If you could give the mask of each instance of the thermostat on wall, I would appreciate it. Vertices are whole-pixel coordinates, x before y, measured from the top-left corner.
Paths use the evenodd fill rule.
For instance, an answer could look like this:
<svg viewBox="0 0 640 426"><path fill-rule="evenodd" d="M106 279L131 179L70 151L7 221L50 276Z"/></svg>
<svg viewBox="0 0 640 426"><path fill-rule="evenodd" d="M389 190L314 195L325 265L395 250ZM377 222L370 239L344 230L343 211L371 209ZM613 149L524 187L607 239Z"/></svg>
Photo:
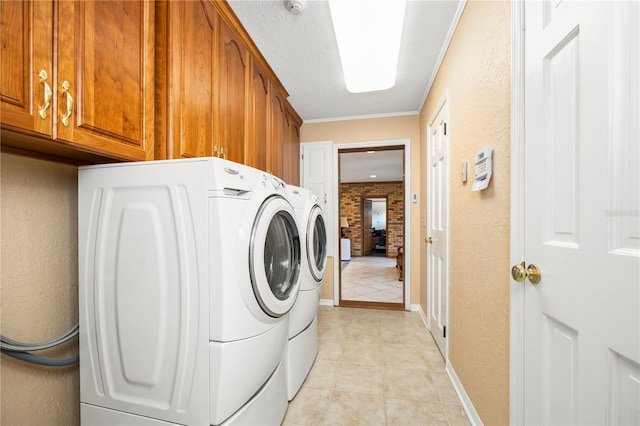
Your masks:
<svg viewBox="0 0 640 426"><path fill-rule="evenodd" d="M493 150L490 146L484 148L475 155L475 176L472 191L480 191L485 189L488 187L492 173L492 156Z"/></svg>

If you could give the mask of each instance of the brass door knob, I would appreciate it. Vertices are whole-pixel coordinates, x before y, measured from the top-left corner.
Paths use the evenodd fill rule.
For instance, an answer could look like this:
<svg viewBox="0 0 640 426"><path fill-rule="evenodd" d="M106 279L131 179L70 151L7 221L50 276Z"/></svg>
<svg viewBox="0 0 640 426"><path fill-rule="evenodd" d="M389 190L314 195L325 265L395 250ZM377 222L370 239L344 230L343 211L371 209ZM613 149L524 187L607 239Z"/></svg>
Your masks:
<svg viewBox="0 0 640 426"><path fill-rule="evenodd" d="M513 266L511 270L511 274L513 279L517 282L522 282L528 278L531 283L535 285L539 283L541 279L541 275L539 267L535 264L531 264L525 268L525 262L521 262L521 263Z"/></svg>
<svg viewBox="0 0 640 426"><path fill-rule="evenodd" d="M435 239L431 238L433 237L428 237L426 238L425 239L425 243L430 244L434 244L432 243L437 241L437 239Z"/></svg>

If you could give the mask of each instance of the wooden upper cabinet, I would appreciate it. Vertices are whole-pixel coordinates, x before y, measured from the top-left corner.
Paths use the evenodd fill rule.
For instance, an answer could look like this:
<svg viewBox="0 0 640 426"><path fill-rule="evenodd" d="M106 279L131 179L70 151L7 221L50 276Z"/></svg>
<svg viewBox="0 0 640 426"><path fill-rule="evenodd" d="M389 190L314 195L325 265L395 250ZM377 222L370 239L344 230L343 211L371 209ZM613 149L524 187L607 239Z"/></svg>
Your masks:
<svg viewBox="0 0 640 426"><path fill-rule="evenodd" d="M284 157L288 167L285 164L285 171L286 175L285 182L298 186L300 182L300 129L302 124L302 120L290 104L287 101L286 106L286 130L287 134L285 138L286 149Z"/></svg>
<svg viewBox="0 0 640 426"><path fill-rule="evenodd" d="M56 2L58 35L57 50L57 79L56 83L57 118L54 136L59 140L122 159L144 160L153 158L154 90L154 13L153 2L149 0L133 1L128 0L110 1L79 1L61 0Z"/></svg>
<svg viewBox="0 0 640 426"><path fill-rule="evenodd" d="M223 158L243 164L245 160L245 150L247 115L246 102L249 71L249 57L246 49L235 32L221 19L220 24L219 63L218 72L219 80L218 89L219 101L216 113L217 132L217 145L218 155Z"/></svg>
<svg viewBox="0 0 640 426"><path fill-rule="evenodd" d="M269 171L267 167L269 119L270 95L270 84L267 75L263 72L258 64L252 58L251 62L249 86L248 113L248 128L247 151L245 155L245 163L250 166L262 170Z"/></svg>
<svg viewBox="0 0 640 426"><path fill-rule="evenodd" d="M215 139L214 111L216 99L215 77L217 70L217 48L219 16L209 0L196 1L164 1L156 3L157 26L156 41L157 66L156 127L156 159L200 157L213 155Z"/></svg>
<svg viewBox="0 0 640 426"><path fill-rule="evenodd" d="M238 35L221 17L216 4L208 0L190 1L160 1L156 3L157 30L156 35L157 86L167 90L156 90L156 159L212 156L216 156L240 163L245 162L245 146L247 123L247 89L249 73L249 57L247 49Z"/></svg>
<svg viewBox="0 0 640 426"><path fill-rule="evenodd" d="M0 33L2 48L0 87L3 146L72 158L95 160L105 157L132 160L145 160L153 157L154 13L152 0L92 1L9 1L1 0L0 5Z"/></svg>
<svg viewBox="0 0 640 426"><path fill-rule="evenodd" d="M3 149L10 148L90 162L101 162L108 159L139 160L217 156L273 173L289 182L297 178L291 167L299 161L293 158L293 139L300 140L290 126L286 91L225 0L108 0L0 0L0 119Z"/></svg>
<svg viewBox="0 0 640 426"><path fill-rule="evenodd" d="M285 136L287 135L286 130L285 107L286 100L284 95L272 84L271 99L270 129L268 145L269 149L268 154L268 170L274 175L279 177L284 180L286 176L284 166L288 161L288 159L285 160L286 150Z"/></svg>
<svg viewBox="0 0 640 426"><path fill-rule="evenodd" d="M53 3L45 1L17 0L18 1L1 0L0 5L0 117L3 127L51 137L53 133L53 91L55 87L53 80Z"/></svg>

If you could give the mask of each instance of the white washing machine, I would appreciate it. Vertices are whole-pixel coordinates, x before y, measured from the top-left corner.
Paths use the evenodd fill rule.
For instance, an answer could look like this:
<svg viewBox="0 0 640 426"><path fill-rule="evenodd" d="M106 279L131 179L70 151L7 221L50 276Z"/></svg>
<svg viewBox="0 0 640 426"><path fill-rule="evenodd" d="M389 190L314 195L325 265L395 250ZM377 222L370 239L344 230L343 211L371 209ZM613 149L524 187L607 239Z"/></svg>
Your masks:
<svg viewBox="0 0 640 426"><path fill-rule="evenodd" d="M320 298L321 284L325 274L327 251L327 236L322 211L315 195L309 190L292 186L287 186L287 196L295 210L298 220L302 251L302 259L300 289L296 302L290 313L287 355L287 385L288 399L292 400L299 390L312 367L318 352L317 314Z"/></svg>
<svg viewBox="0 0 640 426"><path fill-rule="evenodd" d="M128 163L83 167L79 171L79 256L81 423L86 424L139 424L165 422L184 425L253 424L280 424L287 409L285 354L289 327L289 314L299 291L301 249L294 209L286 199L283 182L261 171L217 158L194 159Z"/></svg>

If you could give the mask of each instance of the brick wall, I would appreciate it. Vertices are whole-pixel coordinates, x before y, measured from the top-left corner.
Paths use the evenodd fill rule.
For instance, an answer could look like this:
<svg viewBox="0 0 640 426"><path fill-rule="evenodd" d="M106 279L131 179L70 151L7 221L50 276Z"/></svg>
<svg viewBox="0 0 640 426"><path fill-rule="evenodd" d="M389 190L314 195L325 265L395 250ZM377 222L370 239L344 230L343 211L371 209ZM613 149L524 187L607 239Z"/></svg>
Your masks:
<svg viewBox="0 0 640 426"><path fill-rule="evenodd" d="M387 224L386 228L387 246L387 256L396 257L398 247L404 244L404 182L390 182L388 183L340 183L340 217L346 216L350 227L345 229L346 236L351 240L351 256L359 256L363 255L362 244L362 197L380 197L387 196Z"/></svg>

